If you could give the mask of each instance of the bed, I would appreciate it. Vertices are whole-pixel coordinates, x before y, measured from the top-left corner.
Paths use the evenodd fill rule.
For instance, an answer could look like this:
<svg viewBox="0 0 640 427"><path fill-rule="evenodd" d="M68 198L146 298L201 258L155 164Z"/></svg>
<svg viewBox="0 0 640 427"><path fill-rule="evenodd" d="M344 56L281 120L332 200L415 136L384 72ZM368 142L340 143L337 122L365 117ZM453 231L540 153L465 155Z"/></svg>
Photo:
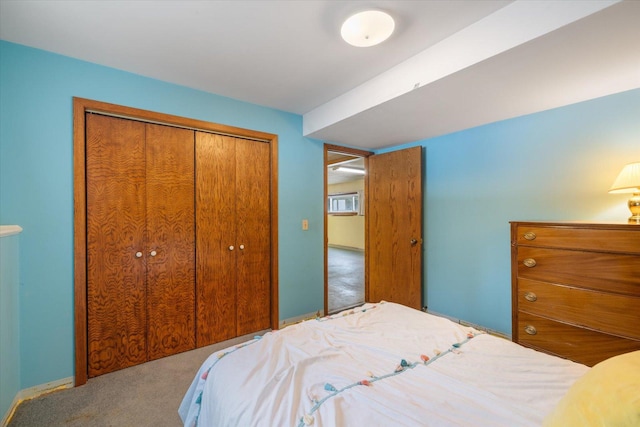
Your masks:
<svg viewBox="0 0 640 427"><path fill-rule="evenodd" d="M305 321L212 354L199 369L179 408L179 413L185 426L448 426L540 426L575 382L590 370L586 366L539 352L446 319L389 302L369 304L331 316Z"/></svg>

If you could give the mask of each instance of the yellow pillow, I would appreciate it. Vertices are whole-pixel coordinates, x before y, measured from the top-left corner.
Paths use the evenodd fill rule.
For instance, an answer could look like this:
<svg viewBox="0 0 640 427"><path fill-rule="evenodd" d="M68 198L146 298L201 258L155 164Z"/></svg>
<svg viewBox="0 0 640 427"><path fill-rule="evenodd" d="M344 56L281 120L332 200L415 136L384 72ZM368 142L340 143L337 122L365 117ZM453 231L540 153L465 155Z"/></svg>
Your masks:
<svg viewBox="0 0 640 427"><path fill-rule="evenodd" d="M559 402L551 414L547 416L544 422L544 427L588 427L593 426L606 427L640 426L640 350L608 359L596 365L574 383L567 393Z"/></svg>

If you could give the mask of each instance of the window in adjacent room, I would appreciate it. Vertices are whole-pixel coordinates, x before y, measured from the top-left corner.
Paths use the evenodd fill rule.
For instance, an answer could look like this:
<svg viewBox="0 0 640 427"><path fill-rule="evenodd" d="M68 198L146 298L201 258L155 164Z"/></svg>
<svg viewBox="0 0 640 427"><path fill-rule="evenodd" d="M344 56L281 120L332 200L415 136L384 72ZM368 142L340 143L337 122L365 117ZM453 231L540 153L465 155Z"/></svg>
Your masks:
<svg viewBox="0 0 640 427"><path fill-rule="evenodd" d="M328 197L328 214L342 214L346 214L355 215L359 213L359 196L358 192L354 192L350 193L346 193L330 195Z"/></svg>

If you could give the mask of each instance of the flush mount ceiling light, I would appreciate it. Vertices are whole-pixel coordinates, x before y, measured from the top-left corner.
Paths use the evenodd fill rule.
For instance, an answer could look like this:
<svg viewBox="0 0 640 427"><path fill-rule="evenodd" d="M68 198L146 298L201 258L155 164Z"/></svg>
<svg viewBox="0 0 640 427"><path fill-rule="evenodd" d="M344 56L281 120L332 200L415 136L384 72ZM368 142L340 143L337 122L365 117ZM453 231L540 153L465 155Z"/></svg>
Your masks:
<svg viewBox="0 0 640 427"><path fill-rule="evenodd" d="M393 33L395 26L393 18L385 12L374 10L369 10L358 13L351 16L345 21L341 28L341 34L343 39L348 43L357 47L368 47L376 45L384 41Z"/></svg>

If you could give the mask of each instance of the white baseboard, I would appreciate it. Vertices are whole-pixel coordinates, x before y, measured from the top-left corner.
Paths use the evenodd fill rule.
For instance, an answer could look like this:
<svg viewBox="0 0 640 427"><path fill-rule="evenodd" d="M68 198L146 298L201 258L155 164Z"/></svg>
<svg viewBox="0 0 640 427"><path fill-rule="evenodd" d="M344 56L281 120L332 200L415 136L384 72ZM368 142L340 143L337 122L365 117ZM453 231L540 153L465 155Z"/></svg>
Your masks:
<svg viewBox="0 0 640 427"><path fill-rule="evenodd" d="M280 321L279 326L280 329L305 320L314 319L323 316L319 309L317 312L313 313L309 313L302 315L286 319Z"/></svg>
<svg viewBox="0 0 640 427"><path fill-rule="evenodd" d="M0 426L5 427L7 426L13 415L14 414L17 407L20 402L18 395L16 395L13 400L10 406L2 419L2 424L1 422Z"/></svg>
<svg viewBox="0 0 640 427"><path fill-rule="evenodd" d="M365 249L356 247L340 245L336 244L328 244L328 247L339 249L344 249L359 252L365 252Z"/></svg>
<svg viewBox="0 0 640 427"><path fill-rule="evenodd" d="M7 426L19 404L26 400L29 400L37 397L57 390L74 387L74 377L68 377L62 379L35 386L19 391L14 398L11 405L4 416L0 425L3 427Z"/></svg>
<svg viewBox="0 0 640 427"><path fill-rule="evenodd" d="M511 340L511 336L508 335L499 331L495 330L479 325L456 318L426 309L426 306L423 311L437 316L446 318L456 323L460 324L464 326L472 327L475 329L486 332L491 335L492 335Z"/></svg>

